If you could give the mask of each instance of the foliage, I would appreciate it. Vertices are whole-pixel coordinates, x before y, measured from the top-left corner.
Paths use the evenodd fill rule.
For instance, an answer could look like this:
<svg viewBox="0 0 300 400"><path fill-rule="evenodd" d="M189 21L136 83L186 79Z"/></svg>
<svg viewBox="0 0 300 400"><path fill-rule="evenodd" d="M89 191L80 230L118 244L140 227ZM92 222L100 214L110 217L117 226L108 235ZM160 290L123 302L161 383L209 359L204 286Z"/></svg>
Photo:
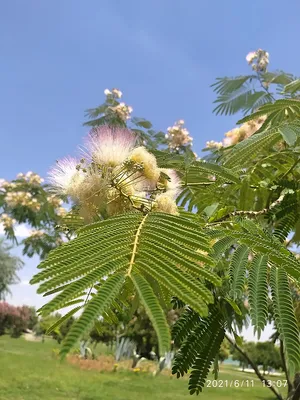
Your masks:
<svg viewBox="0 0 300 400"><path fill-rule="evenodd" d="M48 185L43 183L43 179L39 175L30 171L26 174L18 174L16 178L9 182L0 178L0 222L4 229L5 236L15 244L19 244L15 232L16 224L26 224L33 229L29 236L22 240L23 254L31 257L36 254L43 259L53 249L62 243L62 241L69 238L68 231L58 229L59 224L62 224L62 218L67 212L63 206L63 199L49 192Z"/></svg>
<svg viewBox="0 0 300 400"><path fill-rule="evenodd" d="M50 315L40 318L37 323L34 327L35 334L39 336L49 334L59 343L63 340L69 331L74 321L73 317L66 319L57 327L54 325L63 317L58 313Z"/></svg>
<svg viewBox="0 0 300 400"><path fill-rule="evenodd" d="M282 361L280 355L279 349L271 340L266 342L256 342L258 343L251 342L247 342L243 344L243 348L254 363L259 366L262 366L263 370L266 371L270 368L278 369L282 368ZM243 368L247 367L247 361L240 352L234 349L232 356L233 360L238 360Z"/></svg>
<svg viewBox="0 0 300 400"><path fill-rule="evenodd" d="M130 308L134 302L143 306L156 332L161 356L170 349L171 339L165 312L173 297L173 304L183 311L172 330L175 344L179 349L174 361L173 372L180 376L191 370L189 388L191 393L199 393L203 388L212 362L217 376L217 357L226 329L238 339L237 330L249 319L259 335L270 318L274 321L283 344L283 351L290 376L300 368L299 333L294 307L293 286L299 287L300 263L294 253L300 241L300 196L299 136L300 130L299 81L284 72L272 73L267 70L269 60L266 52L261 49L248 57L255 73L242 77L218 79L214 86L217 96L217 114L251 113L239 121L240 126L227 133L222 143L210 143L207 156L201 161L193 154L188 136L180 121L164 135L151 130L152 126L147 120L130 119L131 109L117 100L121 96L118 90L106 91L106 101L99 107L88 111L87 125L94 127L91 133L94 153L90 155L88 168L73 164L79 181L68 181L68 191L64 191L72 201L72 218L63 222L66 227L70 223L70 241L51 251L39 267L40 271L31 281L40 284L38 293L56 296L39 310L43 317L70 305L75 307L55 324L56 328L79 310L83 313L72 326L63 343L61 353L64 357L80 337L94 326L95 319L116 317L118 308ZM102 154L99 125L104 125L105 132L117 132L116 127L130 127L136 134L139 142L148 148L140 150L153 163L156 177L142 194L143 204L136 207L131 194L126 193L114 179L114 167L121 168L121 182L130 177L136 178L137 168L145 174L146 158L134 162L119 145L123 163L102 163L98 156ZM169 205L167 184L172 182L171 176L161 168L173 171L182 185L177 192L177 205L161 212L153 207L158 191ZM77 199L75 187L87 173L95 178L94 184L88 187L93 198ZM105 196L112 190L126 205L114 215L102 211L111 205ZM89 207L91 202L94 212L92 222L80 217L78 208ZM103 188L96 187L106 176L110 177ZM24 215L29 215L29 210L23 209ZM60 174L56 180L61 185Z"/></svg>
<svg viewBox="0 0 300 400"><path fill-rule="evenodd" d="M222 363L224 361L229 358L230 354L230 347L229 343L225 340L224 339L220 347L217 359Z"/></svg>
<svg viewBox="0 0 300 400"><path fill-rule="evenodd" d="M202 315L207 315L207 303L214 301L211 293L195 275L219 285L220 281L214 273L195 264L195 262L213 264L212 259L204 253L209 251L208 242L195 223L184 218L161 213L141 214L136 212L119 216L82 228L78 233L77 238L65 244L50 255L40 266L41 272L33 278L32 283L46 281L39 286L39 293L53 293L53 289L60 293L39 311L44 315L75 302L83 304L86 295L85 290L92 288L104 277L110 275L97 287L98 293L87 300L84 312L72 328L66 339L67 346L61 351L66 352L88 328L92 321L108 309L118 296L122 299L122 292L126 295L135 288L141 300L147 307L148 314L156 330L161 354L170 347L169 331L166 319L154 294L153 287L161 287L188 302ZM115 243L118 243L119 252L115 254ZM132 237L128 242L128 232L132 232ZM76 279L73 283L63 286L72 279ZM149 248L153 254L149 260ZM82 279L78 278L82 273L86 274ZM154 228L156 235L152 234ZM134 243L133 249L130 243Z"/></svg>
<svg viewBox="0 0 300 400"><path fill-rule="evenodd" d="M11 337L16 338L20 336L30 325L32 321L32 311L29 307L25 306L17 307L11 305L1 300L0 305L0 336L6 333L10 333Z"/></svg>
<svg viewBox="0 0 300 400"><path fill-rule="evenodd" d="M1 238L0 241L0 300L5 300L6 295L10 293L9 287L10 285L18 283L19 281L17 274L17 272L23 265L23 261L19 258L10 254L10 251L12 247L7 245Z"/></svg>

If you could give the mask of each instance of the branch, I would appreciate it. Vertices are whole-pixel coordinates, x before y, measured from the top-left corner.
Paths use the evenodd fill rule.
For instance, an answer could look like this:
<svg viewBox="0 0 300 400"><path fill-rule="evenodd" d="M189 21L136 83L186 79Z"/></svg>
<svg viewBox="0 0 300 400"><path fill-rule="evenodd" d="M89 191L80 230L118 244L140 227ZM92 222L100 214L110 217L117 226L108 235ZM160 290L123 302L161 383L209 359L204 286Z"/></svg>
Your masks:
<svg viewBox="0 0 300 400"><path fill-rule="evenodd" d="M292 171L297 165L300 161L300 158L298 158L289 169L289 170L285 172L281 179L285 178L291 171L292 173Z"/></svg>
<svg viewBox="0 0 300 400"><path fill-rule="evenodd" d="M271 98L275 103L276 100L272 93L269 92L268 87L267 87L264 85L263 84L262 78L259 72L257 72L257 76L261 86Z"/></svg>
<svg viewBox="0 0 300 400"><path fill-rule="evenodd" d="M235 211L224 216L218 220L218 222L223 221L231 217L238 216L242 216L255 217L266 214L276 206L280 204L283 200L285 196L284 192L283 194L281 194L279 198L276 200L268 207L258 211L244 210Z"/></svg>
<svg viewBox="0 0 300 400"><path fill-rule="evenodd" d="M300 398L300 382L297 386L295 391L291 400L299 400Z"/></svg>
<svg viewBox="0 0 300 400"><path fill-rule="evenodd" d="M283 400L282 396L280 394L276 389L274 386L269 386L269 384L268 379L264 378L264 377L260 372L257 367L254 363L244 351L237 345L235 341L233 341L226 333L225 335L226 339L239 351L251 366L255 372L257 376L264 385L265 383L267 388L268 387L275 395L278 400Z"/></svg>

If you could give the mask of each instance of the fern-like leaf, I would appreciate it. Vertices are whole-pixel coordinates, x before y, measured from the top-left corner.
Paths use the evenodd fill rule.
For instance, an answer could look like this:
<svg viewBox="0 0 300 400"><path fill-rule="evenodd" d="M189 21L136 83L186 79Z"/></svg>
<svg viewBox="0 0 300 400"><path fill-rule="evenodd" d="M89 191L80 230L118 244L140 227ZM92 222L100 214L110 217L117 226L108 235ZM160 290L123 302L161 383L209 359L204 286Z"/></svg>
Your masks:
<svg viewBox="0 0 300 400"><path fill-rule="evenodd" d="M209 330L210 334L207 341L205 346L202 350L197 356L196 361L193 366L193 368L189 380L189 386L190 394L199 394L203 389L210 368L213 362L219 351L221 345L224 339L225 333L224 324L221 318L217 319L214 319L209 326Z"/></svg>
<svg viewBox="0 0 300 400"><path fill-rule="evenodd" d="M138 292L159 336L162 352L166 347L167 338L158 308L159 301L154 301L153 288L158 287L169 295L176 296L204 316L208 314L208 305L214 301L212 291L206 286L206 280L214 285L221 285L221 280L210 267L216 263L210 255L211 251L210 244L198 221L192 221L188 218L161 213L150 213L145 215L138 212L132 212L108 219L82 228L76 231L77 237L51 252L46 260L39 265L40 272L34 276L31 283L40 283L38 293L57 293L54 297L38 311L43 315L47 315L70 304L86 301L78 332L82 332L88 327L95 315L101 312L110 314L101 295L113 276L129 277L121 290L129 297ZM75 335L67 346L64 351L68 350L75 339ZM115 304L116 299L112 298L109 304ZM85 300L88 292L90 298ZM102 282L108 276L108 281Z"/></svg>
<svg viewBox="0 0 300 400"><path fill-rule="evenodd" d="M283 269L273 266L271 269L271 277L270 281L271 285L273 305L275 316L275 321L284 344L284 349L286 361L288 365L291 378L300 368L300 348L299 331L296 320L287 275Z"/></svg>
<svg viewBox="0 0 300 400"><path fill-rule="evenodd" d="M70 350L77 341L84 333L88 328L92 327L95 320L97 318L110 306L120 291L125 279L124 274L119 273L109 277L102 285L100 289L96 296L93 297L87 304L81 316L75 322L71 327L66 337L63 342L62 348L60 353L64 357Z"/></svg>
<svg viewBox="0 0 300 400"><path fill-rule="evenodd" d="M252 324L254 327L254 333L256 330L259 338L266 324L268 315L268 270L267 257L260 255L256 255L253 260L251 264L249 275L249 297L250 313Z"/></svg>
<svg viewBox="0 0 300 400"><path fill-rule="evenodd" d="M64 316L60 318L53 324L48 328L46 333L49 335L50 333L54 331L61 326L61 324L68 320L71 317L83 307L81 306L79 306L71 310L66 314Z"/></svg>
<svg viewBox="0 0 300 400"><path fill-rule="evenodd" d="M159 302L152 289L150 285L145 278L138 273L134 272L131 274L131 278L142 302L156 332L158 340L159 348L159 352L162 356L168 351L169 351L171 339L170 336L170 332L166 318L163 311L160 306Z"/></svg>
<svg viewBox="0 0 300 400"><path fill-rule="evenodd" d="M238 298L242 296L244 292L245 274L248 261L249 250L247 246L243 245L237 248L233 255L230 263L230 267L229 271L231 279L231 288L230 293L234 299Z"/></svg>
<svg viewBox="0 0 300 400"><path fill-rule="evenodd" d="M176 322L173 327L172 330L172 335L175 345L179 346L182 342L194 329L201 321L199 315L193 311L193 310L188 307L187 306L184 312Z"/></svg>

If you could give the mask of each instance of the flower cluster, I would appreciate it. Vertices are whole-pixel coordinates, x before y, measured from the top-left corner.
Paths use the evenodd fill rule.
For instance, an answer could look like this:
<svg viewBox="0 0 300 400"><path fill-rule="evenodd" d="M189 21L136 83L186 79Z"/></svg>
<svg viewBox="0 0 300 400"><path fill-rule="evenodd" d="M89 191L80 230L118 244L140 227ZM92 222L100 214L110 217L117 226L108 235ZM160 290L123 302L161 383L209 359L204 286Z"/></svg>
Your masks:
<svg viewBox="0 0 300 400"><path fill-rule="evenodd" d="M209 141L207 141L206 144L206 148L213 149L221 149L219 148L223 147L223 143L221 142L217 142L213 140Z"/></svg>
<svg viewBox="0 0 300 400"><path fill-rule="evenodd" d="M256 120L252 120L245 123L238 128L235 128L227 132L223 141L223 146L226 147L234 145L248 138L254 134L257 130L259 130L266 119L266 116L261 116Z"/></svg>
<svg viewBox="0 0 300 400"><path fill-rule="evenodd" d="M59 207L54 211L56 211L56 215L60 217L62 217L66 216L66 215L68 211L63 207Z"/></svg>
<svg viewBox="0 0 300 400"><path fill-rule="evenodd" d="M31 239L39 239L44 236L45 233L43 231L39 230L32 230L31 232L30 230L29 237Z"/></svg>
<svg viewBox="0 0 300 400"><path fill-rule="evenodd" d="M63 203L63 201L58 197L52 194L53 195L47 196L47 202L55 208L61 207Z"/></svg>
<svg viewBox="0 0 300 400"><path fill-rule="evenodd" d="M146 211L155 210L169 213L177 214L175 199L178 193L180 184L179 179L174 171L159 169L154 155L150 153L143 147L135 147L136 139L133 132L124 128L112 128L105 125L92 130L85 141L85 145L82 151L82 157L80 161L70 157L58 161L56 166L49 172L49 180L56 194L69 196L78 206L81 215L87 222L91 222L102 216L109 216L135 209Z"/></svg>
<svg viewBox="0 0 300 400"><path fill-rule="evenodd" d="M246 59L246 60L250 66L251 65L253 70L259 72L266 72L269 62L269 53L264 50L260 49L256 50L258 51L254 51L247 54Z"/></svg>
<svg viewBox="0 0 300 400"><path fill-rule="evenodd" d="M0 192L3 191L1 192L5 192L10 185L10 182L7 181L3 179L0 179Z"/></svg>
<svg viewBox="0 0 300 400"><path fill-rule="evenodd" d="M168 141L168 145L171 151L172 150L178 150L183 147L189 145L191 145L193 141L193 138L189 135L189 131L185 128L183 127L184 123L184 120L180 120L176 122L175 122L174 126L170 127L168 127L167 132L165 136Z"/></svg>
<svg viewBox="0 0 300 400"><path fill-rule="evenodd" d="M105 115L109 115L113 114L115 115L120 119L125 122L129 119L130 119L133 109L132 107L127 105L123 102L119 103L118 104L116 100L121 98L122 96L122 92L115 88L111 90L107 89L104 90L104 94L106 95L107 101L110 104L114 104L109 106L108 106L106 112L105 110Z"/></svg>
<svg viewBox="0 0 300 400"><path fill-rule="evenodd" d="M2 223L4 228L7 229L9 229L13 227L13 226L16 222L16 220L10 217L5 213L3 213L0 217L0 223Z"/></svg>
<svg viewBox="0 0 300 400"><path fill-rule="evenodd" d="M17 175L17 179L19 180L23 180L29 183L29 184L37 186L44 182L44 179L42 178L37 174L31 171L28 171L26 174L20 173Z"/></svg>
<svg viewBox="0 0 300 400"><path fill-rule="evenodd" d="M29 208L33 211L39 211L41 206L37 199L31 197L33 196L28 192L20 191L16 192L8 192L5 197L4 199L8 206L11 207L21 206L25 206Z"/></svg>
<svg viewBox="0 0 300 400"><path fill-rule="evenodd" d="M119 90L115 88L114 88L110 91L109 89L105 89L104 92L104 94L107 96L105 97L112 98L121 98L122 96L122 92Z"/></svg>
<svg viewBox="0 0 300 400"><path fill-rule="evenodd" d="M206 142L206 148L213 149L219 149L223 147L227 147L232 146L248 138L253 135L256 131L260 129L266 119L266 116L261 116L256 120L252 120L245 123L239 127L231 130L226 133L224 138L222 142L218 142L212 141Z"/></svg>
<svg viewBox="0 0 300 400"><path fill-rule="evenodd" d="M126 120L130 119L133 109L131 106L127 106L124 102L122 102L116 106L108 108L109 112L112 112L116 114L119 118L125 122Z"/></svg>

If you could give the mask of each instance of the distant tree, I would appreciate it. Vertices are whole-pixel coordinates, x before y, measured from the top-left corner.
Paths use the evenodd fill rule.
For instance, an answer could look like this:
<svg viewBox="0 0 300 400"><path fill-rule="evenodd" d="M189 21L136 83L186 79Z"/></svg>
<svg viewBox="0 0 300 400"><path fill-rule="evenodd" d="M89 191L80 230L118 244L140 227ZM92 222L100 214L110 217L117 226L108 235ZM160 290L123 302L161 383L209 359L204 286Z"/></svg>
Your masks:
<svg viewBox="0 0 300 400"><path fill-rule="evenodd" d="M28 307L29 314L28 329L33 330L36 325L38 322L38 318L35 307Z"/></svg>
<svg viewBox="0 0 300 400"><path fill-rule="evenodd" d="M34 328L35 333L39 336L43 336L48 333L49 329L61 318L61 315L58 313L54 314L52 314L48 316L41 318L38 322ZM68 332L75 319L73 318L75 317L70 317L70 318L63 322L60 326L53 329L49 332L49 335L59 343L61 343L61 342Z"/></svg>
<svg viewBox="0 0 300 400"><path fill-rule="evenodd" d="M227 340L224 340L221 345L219 352L218 358L221 363L225 361L225 360L229 358L230 354L230 346Z"/></svg>
<svg viewBox="0 0 300 400"><path fill-rule="evenodd" d="M282 361L280 355L280 351L278 347L271 341L267 341L265 342L260 342L256 343L250 342L244 344L243 349L255 364L263 368L264 372L271 368L277 369L282 368ZM240 362L240 366L244 369L248 366L248 362L242 354L235 349L233 352L233 359Z"/></svg>
<svg viewBox="0 0 300 400"><path fill-rule="evenodd" d="M11 337L17 338L27 329L30 322L30 318L31 316L30 312L30 308L26 306L17 307L10 305L3 301L0 304L0 336L6 333L10 333Z"/></svg>
<svg viewBox="0 0 300 400"><path fill-rule="evenodd" d="M17 275L17 271L23 266L23 261L19 258L15 256L11 255L10 251L12 247L8 245L0 238L0 300L5 300L7 294L11 293L10 292L9 286L18 283L19 279Z"/></svg>
<svg viewBox="0 0 300 400"><path fill-rule="evenodd" d="M243 370L248 367L248 363L244 356L240 352L235 349L234 348L232 355L232 359L240 362L240 366ZM243 350L252 358L250 359L255 359L256 357L256 346L254 342L248 342L243 345Z"/></svg>
<svg viewBox="0 0 300 400"><path fill-rule="evenodd" d="M280 357L280 353L279 349L273 342L269 341L265 342L258 342L256 345L256 349L254 361L257 365L261 365L263 368L264 372L268 370L269 367L277 369L282 368L282 361Z"/></svg>

